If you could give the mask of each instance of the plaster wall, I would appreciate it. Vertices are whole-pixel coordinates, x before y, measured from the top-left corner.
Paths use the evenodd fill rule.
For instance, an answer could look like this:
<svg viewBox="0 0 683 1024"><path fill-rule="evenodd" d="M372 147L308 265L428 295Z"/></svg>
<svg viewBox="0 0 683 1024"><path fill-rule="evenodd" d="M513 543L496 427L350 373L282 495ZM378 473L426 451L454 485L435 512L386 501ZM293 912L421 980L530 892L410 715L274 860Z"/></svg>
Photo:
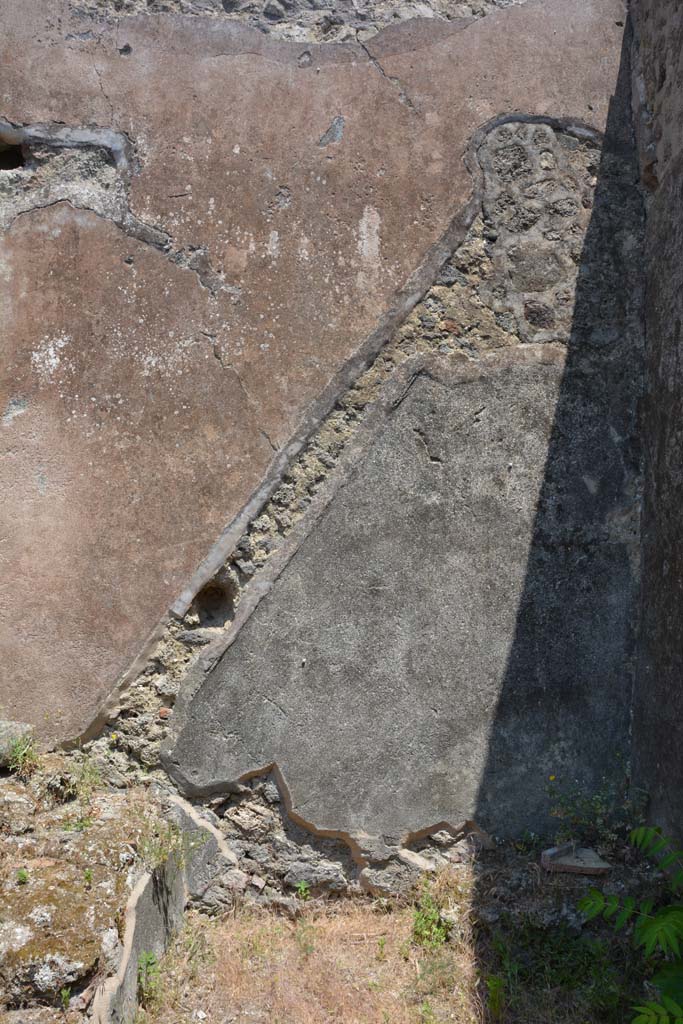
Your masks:
<svg viewBox="0 0 683 1024"><path fill-rule="evenodd" d="M0 111L0 150L18 161L0 169L1 293L4 349L0 437L3 676L0 715L32 722L46 744L116 731L119 754L156 770L160 759L180 786L199 796L276 766L296 815L324 831L405 837L446 819L476 818L494 831L513 833L544 822L546 774L564 774L591 789L628 753L639 577L640 454L635 415L642 386L641 251L643 219L630 116L630 37L621 0L478 0L468 3L314 5L197 0L28 1L22 8L0 0L6 73ZM167 652L176 657L176 680L164 677ZM40 77L26 72L48 52ZM664 145L661 167L677 156Z"/></svg>
<svg viewBox="0 0 683 1024"><path fill-rule="evenodd" d="M473 181L462 157L475 131L489 119L511 111L563 115L603 128L619 62L624 13L619 0L546 0L460 12L466 17L414 19L339 43L296 42L200 6L160 4L141 16L130 3L98 5L2 0L2 139L24 145L24 166L1 171L0 211L4 226L0 287L3 345L0 415L2 664L1 715L32 722L49 743L74 738L88 729L172 606L181 613L219 565L312 429L415 304L464 230Z"/></svg>

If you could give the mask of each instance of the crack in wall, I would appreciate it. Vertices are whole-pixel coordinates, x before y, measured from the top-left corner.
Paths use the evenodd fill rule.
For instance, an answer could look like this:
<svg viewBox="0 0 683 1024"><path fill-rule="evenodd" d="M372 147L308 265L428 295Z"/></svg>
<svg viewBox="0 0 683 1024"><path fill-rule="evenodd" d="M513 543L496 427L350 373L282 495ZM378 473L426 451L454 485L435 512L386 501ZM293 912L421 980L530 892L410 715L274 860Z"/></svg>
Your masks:
<svg viewBox="0 0 683 1024"><path fill-rule="evenodd" d="M216 359L219 363L222 369L232 372L236 378L240 389L248 405L258 418L260 410L246 387L237 367L231 362L224 361L220 345L217 340L216 336L205 331L199 333L201 333L211 341L213 354ZM268 432L262 426L258 426L259 433L268 444L273 452L277 452L279 448L273 441Z"/></svg>
<svg viewBox="0 0 683 1024"><path fill-rule="evenodd" d="M248 405L257 417L260 413L260 409L252 397L249 391L244 384L242 377L235 365L231 363L223 364L226 368L231 370L237 379L240 388ZM273 441L266 430L260 426L259 431L260 435L265 439L270 446L273 452L278 452L278 447Z"/></svg>
<svg viewBox="0 0 683 1024"><path fill-rule="evenodd" d="M398 77L388 75L380 62L370 51L368 47L362 40L358 39L359 44L365 53L369 62L379 73L379 74L398 90L399 101L406 106L413 112L418 113L418 109L416 105L410 97L405 91Z"/></svg>
<svg viewBox="0 0 683 1024"><path fill-rule="evenodd" d="M443 464L443 460L438 456L433 453L430 442L424 430L419 427L415 426L412 429L418 439L428 458L431 463L441 465Z"/></svg>
<svg viewBox="0 0 683 1024"><path fill-rule="evenodd" d="M98 68L97 64L93 62L93 69L97 77L100 91L109 108L109 114L112 121L114 120L114 106L104 87L103 76L102 71Z"/></svg>

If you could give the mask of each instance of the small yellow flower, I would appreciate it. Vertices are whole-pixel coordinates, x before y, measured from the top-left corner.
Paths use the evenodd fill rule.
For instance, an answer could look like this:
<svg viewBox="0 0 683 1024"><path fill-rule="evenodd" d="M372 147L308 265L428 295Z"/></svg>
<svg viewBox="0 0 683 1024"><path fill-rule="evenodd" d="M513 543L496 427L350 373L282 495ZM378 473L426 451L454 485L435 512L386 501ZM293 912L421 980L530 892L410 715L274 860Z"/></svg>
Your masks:
<svg viewBox="0 0 683 1024"><path fill-rule="evenodd" d="M550 775L549 778L550 781L555 781L556 777L555 775Z"/></svg>

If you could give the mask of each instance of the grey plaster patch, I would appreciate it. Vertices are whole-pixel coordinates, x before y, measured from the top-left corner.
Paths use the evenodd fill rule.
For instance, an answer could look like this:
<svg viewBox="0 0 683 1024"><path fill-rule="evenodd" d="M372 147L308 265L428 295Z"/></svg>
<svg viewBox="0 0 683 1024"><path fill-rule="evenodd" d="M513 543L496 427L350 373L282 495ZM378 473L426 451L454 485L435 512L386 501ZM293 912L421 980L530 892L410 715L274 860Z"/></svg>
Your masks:
<svg viewBox="0 0 683 1024"><path fill-rule="evenodd" d="M343 137L345 122L343 115L338 115L333 120L329 127L321 137L318 144L322 148L340 142Z"/></svg>
<svg viewBox="0 0 683 1024"><path fill-rule="evenodd" d="M2 417L2 421L4 424L8 424L17 417L24 413L28 407L28 403L26 399L21 397L14 397L9 400Z"/></svg>
<svg viewBox="0 0 683 1024"><path fill-rule="evenodd" d="M560 457L554 469L558 500L577 502L578 534L559 519L544 538L546 561L538 566L532 642L546 647L543 678L531 661L519 665L516 679L508 679L511 649L519 641L517 620L562 375L562 359L553 345L485 357L481 367L437 361L401 372L345 457L329 494L318 498L317 520L303 539L292 539L287 565L276 564L227 642L231 644L215 666L216 650L202 659L206 677L184 711L176 745L165 756L166 769L188 794L210 794L275 762L289 786L294 813L321 829L404 836L441 822L475 818L504 834L539 820L545 775L586 762L599 772L626 735L627 716L621 686L622 664L628 645L631 572L627 545L604 535L604 518L622 474L616 443L592 410L598 383L586 375L573 392L578 458ZM606 484L598 499L573 481L588 465ZM578 623L572 634L558 628L566 618ZM590 560L589 580L581 569Z"/></svg>

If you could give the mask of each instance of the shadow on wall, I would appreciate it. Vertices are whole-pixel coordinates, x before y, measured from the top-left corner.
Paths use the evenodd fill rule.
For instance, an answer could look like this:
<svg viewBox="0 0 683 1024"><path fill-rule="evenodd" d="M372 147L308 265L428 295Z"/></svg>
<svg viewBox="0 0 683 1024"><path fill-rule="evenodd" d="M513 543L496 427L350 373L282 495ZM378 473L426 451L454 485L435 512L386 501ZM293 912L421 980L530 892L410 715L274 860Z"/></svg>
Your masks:
<svg viewBox="0 0 683 1024"><path fill-rule="evenodd" d="M567 358L554 417L514 636L491 733L486 765L478 793L476 820L494 833L504 808L507 834L520 834L529 821L548 822L547 774L557 775L558 782L571 781L593 794L600 785L606 764L615 781L623 779L628 761L636 615L639 580L638 552L640 459L637 437L637 408L642 386L641 265L643 214L630 116L630 33L626 29L618 80L610 105L602 153L596 149L597 179L592 215L578 263L574 309ZM527 796L523 820L511 821L506 809L520 807L519 791Z"/></svg>
<svg viewBox="0 0 683 1024"><path fill-rule="evenodd" d="M634 6L645 93L649 109L654 111L652 149L645 149L645 173L653 193L647 210L646 309L648 387L643 412L645 470L642 541L642 618L639 668L634 699L634 778L651 792L650 820L683 841L683 644L680 632L683 615L683 261L683 29L683 6L676 0L641 0Z"/></svg>

